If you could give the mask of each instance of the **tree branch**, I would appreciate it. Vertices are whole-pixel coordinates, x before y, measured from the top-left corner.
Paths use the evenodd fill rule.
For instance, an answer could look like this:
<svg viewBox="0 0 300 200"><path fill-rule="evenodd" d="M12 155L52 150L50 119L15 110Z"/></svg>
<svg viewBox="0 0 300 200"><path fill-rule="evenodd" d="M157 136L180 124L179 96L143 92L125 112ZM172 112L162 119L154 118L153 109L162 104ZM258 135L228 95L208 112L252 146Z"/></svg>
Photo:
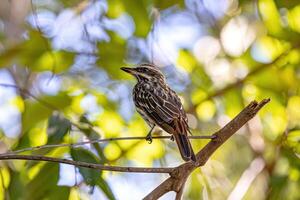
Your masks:
<svg viewBox="0 0 300 200"><path fill-rule="evenodd" d="M10 153L0 154L0 160L10 160L14 159L19 160L26 160L45 161L52 162L61 163L94 169L103 170L123 172L150 173L169 173L171 176L158 186L143 199L146 200L153 200L157 199L165 194L170 191L176 191L176 200L180 199L182 195L184 186L187 179L192 172L197 168L204 165L212 154L227 140L245 124L256 115L259 110L266 104L271 100L269 99L265 99L258 103L255 101L252 102L245 108L232 120L225 126L221 129L215 133L213 139L196 154L196 162L188 162L174 168L152 168L132 167L110 166L71 160L55 158L37 155L19 155L14 152ZM110 141L117 138L111 138L109 139L104 139L102 140ZM159 136L157 137L168 138L168 136ZM140 139L140 137L136 137L135 139Z"/></svg>
<svg viewBox="0 0 300 200"><path fill-rule="evenodd" d="M176 198L181 193L187 178L197 167L202 166L206 163L209 158L222 144L236 132L245 124L256 115L259 110L266 104L271 100L269 99L265 99L258 103L254 100L245 108L232 120L225 126L214 134L216 137L213 139L196 154L196 163L188 162L181 165L173 169L174 170L170 173L170 177L158 186L143 199L146 200L155 200L159 198L165 194L170 191L174 191L177 193Z"/></svg>

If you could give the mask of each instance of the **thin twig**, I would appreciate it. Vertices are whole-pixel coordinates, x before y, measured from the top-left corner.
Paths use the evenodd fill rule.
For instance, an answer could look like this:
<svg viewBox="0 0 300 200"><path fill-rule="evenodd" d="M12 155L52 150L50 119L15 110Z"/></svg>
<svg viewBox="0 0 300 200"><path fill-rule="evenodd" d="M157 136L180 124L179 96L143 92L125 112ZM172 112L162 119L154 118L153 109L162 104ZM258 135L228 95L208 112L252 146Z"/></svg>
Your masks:
<svg viewBox="0 0 300 200"><path fill-rule="evenodd" d="M17 89L22 93L27 95L32 98L38 102L42 105L49 109L54 110L58 110L60 109L51 104L45 101L40 99L34 95L30 93L27 89L20 88L19 86L11 84L4 83L0 83L0 86L4 87L8 87Z"/></svg>
<svg viewBox="0 0 300 200"><path fill-rule="evenodd" d="M135 137L123 137L109 138L93 140L81 142L71 144L65 143L67 144L54 144L44 145L32 147L25 148L18 150L10 152L8 153L12 154L16 154L21 153L27 151L33 151L42 149L53 148L69 147L73 147L80 146L88 144L100 143L112 141L129 140L146 140L147 138L148 137L141 136L137 136ZM191 139L212 139L215 137L213 136L187 136ZM152 139L171 139L171 136L152 136Z"/></svg>
<svg viewBox="0 0 300 200"><path fill-rule="evenodd" d="M0 160L23 160L44 161L57 163L60 163L81 167L93 169L104 170L110 171L125 172L146 173L170 173L172 172L174 168L170 168L166 167L162 168L153 168L135 167L131 167L111 166L84 162L65 159L56 158L38 155L19 155L7 153L3 154L0 154Z"/></svg>
<svg viewBox="0 0 300 200"><path fill-rule="evenodd" d="M27 95L42 105L46 108L55 111L59 111L60 109L54 105L37 97L29 92L27 89L21 88L19 86L11 84L4 83L0 83L0 86L4 87L8 87L17 89L22 93ZM73 126L78 128L79 130L83 130L82 129L79 124L75 123L77 122L72 122L69 118L68 120ZM93 130L96 132L98 131Z"/></svg>

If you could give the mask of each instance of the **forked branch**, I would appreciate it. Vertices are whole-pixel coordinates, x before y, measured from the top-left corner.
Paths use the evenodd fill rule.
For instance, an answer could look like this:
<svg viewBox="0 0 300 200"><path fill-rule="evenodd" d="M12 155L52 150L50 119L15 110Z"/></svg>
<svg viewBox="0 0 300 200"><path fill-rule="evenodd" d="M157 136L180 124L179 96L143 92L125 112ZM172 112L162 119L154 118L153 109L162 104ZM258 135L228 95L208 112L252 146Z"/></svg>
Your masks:
<svg viewBox="0 0 300 200"><path fill-rule="evenodd" d="M146 200L155 200L159 198L165 194L171 191L176 192L176 200L181 199L183 189L186 181L190 174L198 167L203 166L214 152L228 139L235 133L245 124L256 115L259 110L266 104L271 100L269 99L265 99L260 102L253 101L245 108L232 120L225 126L214 134L216 137L213 139L196 154L196 163L188 162L181 165L173 169L174 170L170 173L170 177L158 186L143 199Z"/></svg>

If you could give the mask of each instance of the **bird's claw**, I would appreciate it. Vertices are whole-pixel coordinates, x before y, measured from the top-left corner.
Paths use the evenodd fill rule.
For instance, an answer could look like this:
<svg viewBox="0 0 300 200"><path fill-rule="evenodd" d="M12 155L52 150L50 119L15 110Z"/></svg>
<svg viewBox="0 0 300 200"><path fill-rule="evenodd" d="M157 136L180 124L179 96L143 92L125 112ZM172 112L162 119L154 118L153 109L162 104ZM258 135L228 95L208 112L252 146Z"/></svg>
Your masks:
<svg viewBox="0 0 300 200"><path fill-rule="evenodd" d="M175 140L173 135L171 135L170 140L173 141Z"/></svg>
<svg viewBox="0 0 300 200"><path fill-rule="evenodd" d="M148 143L149 144L153 143L152 142L152 136L151 135L147 135L146 140Z"/></svg>

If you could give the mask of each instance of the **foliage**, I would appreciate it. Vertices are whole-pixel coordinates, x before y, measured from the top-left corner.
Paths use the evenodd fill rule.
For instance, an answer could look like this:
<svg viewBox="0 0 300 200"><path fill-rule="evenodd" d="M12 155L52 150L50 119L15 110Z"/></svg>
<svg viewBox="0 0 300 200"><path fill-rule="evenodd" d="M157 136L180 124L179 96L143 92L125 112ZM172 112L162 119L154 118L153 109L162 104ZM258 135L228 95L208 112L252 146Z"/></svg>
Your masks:
<svg viewBox="0 0 300 200"><path fill-rule="evenodd" d="M271 102L243 129L218 150L207 164L191 176L185 189L184 199L222 199L236 195L244 199L300 199L300 75L300 2L291 0L226 1L190 0L133 0L83 1L73 0L33 1L33 5L10 4L5 0L0 5L0 148L2 152L47 144L61 144L103 138L147 135L148 127L134 110L131 98L132 83L130 77L119 69L123 66L133 66L143 62L153 62L160 66L170 84L182 97L194 135L209 134L217 130L238 113L246 104L255 99L271 98ZM107 199L139 199L162 181L162 177L155 175L144 176L102 172L88 169L70 167L66 169L64 165L26 161L2 161L0 165L0 199L87 199L93 197ZM52 156L94 163L124 166L174 166L182 162L174 142L156 140L150 145L145 141L133 141L129 140L87 145L76 148L71 147L44 149L25 153ZM263 170L255 174L255 161L258 157L263 159ZM196 152L208 141L193 139L193 146ZM234 193L240 186L246 193ZM12 84L18 87L4 87L4 83ZM124 196L124 190L130 190L130 196ZM248 186L242 179L250 180L254 176Z"/></svg>

